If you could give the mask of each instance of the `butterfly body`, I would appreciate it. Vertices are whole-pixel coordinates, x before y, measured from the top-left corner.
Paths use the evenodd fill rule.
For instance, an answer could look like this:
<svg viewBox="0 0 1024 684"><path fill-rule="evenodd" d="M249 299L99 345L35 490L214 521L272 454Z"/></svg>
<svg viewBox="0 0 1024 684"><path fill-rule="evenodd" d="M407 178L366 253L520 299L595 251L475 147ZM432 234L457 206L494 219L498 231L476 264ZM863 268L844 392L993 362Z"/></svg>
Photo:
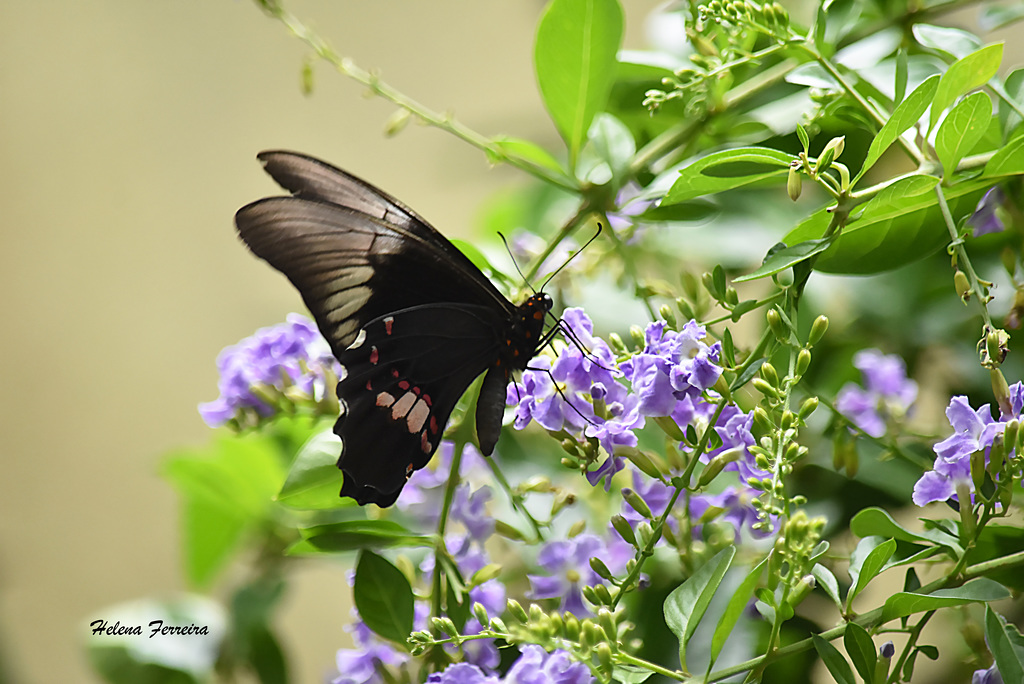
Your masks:
<svg viewBox="0 0 1024 684"><path fill-rule="evenodd" d="M291 196L267 198L245 206L235 215L239 234L252 251L287 276L297 288L343 369L336 391L343 408L334 430L343 440L338 465L345 475L341 493L363 504L392 505L411 473L425 466L439 444L452 409L470 383L486 371L477 405L477 431L482 452L490 455L499 436L507 383L513 370L522 370L542 345L545 315L552 309L550 296L538 292L517 307L504 297L468 258L417 214L379 189L324 162L292 152L274 151L258 155L268 172Z"/></svg>

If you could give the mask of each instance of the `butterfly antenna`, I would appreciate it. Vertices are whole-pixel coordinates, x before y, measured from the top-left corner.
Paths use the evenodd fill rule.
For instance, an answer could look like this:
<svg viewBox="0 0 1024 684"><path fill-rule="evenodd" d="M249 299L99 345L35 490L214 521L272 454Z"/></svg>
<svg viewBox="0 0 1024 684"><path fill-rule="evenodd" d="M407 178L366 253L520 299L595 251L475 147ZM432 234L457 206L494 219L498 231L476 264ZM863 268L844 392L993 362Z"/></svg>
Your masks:
<svg viewBox="0 0 1024 684"><path fill-rule="evenodd" d="M504 235L498 231L498 235L501 239L518 273L529 288L536 294L537 292L529 282L521 270Z"/></svg>
<svg viewBox="0 0 1024 684"><path fill-rule="evenodd" d="M599 236L603 229L603 225L601 222L597 222L597 230L593 236L579 249L571 255L552 273L547 278L540 288L542 292L546 286L554 276L558 274L562 270L578 255L587 247Z"/></svg>

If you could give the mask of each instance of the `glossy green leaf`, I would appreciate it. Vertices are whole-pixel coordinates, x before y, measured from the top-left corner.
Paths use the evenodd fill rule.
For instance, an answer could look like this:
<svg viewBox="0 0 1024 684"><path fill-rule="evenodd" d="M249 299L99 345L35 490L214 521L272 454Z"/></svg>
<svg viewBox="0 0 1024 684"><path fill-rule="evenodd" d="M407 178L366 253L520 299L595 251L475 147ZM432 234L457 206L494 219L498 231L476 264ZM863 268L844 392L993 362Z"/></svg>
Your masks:
<svg viewBox="0 0 1024 684"><path fill-rule="evenodd" d="M716 661L723 648L728 637L732 632L740 618L744 613L760 581L769 559L767 555L763 560L753 567L731 596L725 610L716 627L711 642L711 664Z"/></svg>
<svg viewBox="0 0 1024 684"><path fill-rule="evenodd" d="M930 48L955 59L960 59L977 50L982 46L979 38L970 32L955 28L919 23L915 23L912 30L915 38L922 46Z"/></svg>
<svg viewBox="0 0 1024 684"><path fill-rule="evenodd" d="M1024 174L1024 135L1012 140L994 154L985 166L984 175L989 177Z"/></svg>
<svg viewBox="0 0 1024 684"><path fill-rule="evenodd" d="M736 552L735 546L729 546L721 551L703 565L681 585L672 591L666 599L663 607L666 623L679 640L679 651L681 666L686 670L686 647L720 584Z"/></svg>
<svg viewBox="0 0 1024 684"><path fill-rule="evenodd" d="M321 525L300 529L303 539L288 550L289 555L302 555L345 552L365 548L384 548L400 546L427 546L431 544L431 537L416 534L396 522L388 520L353 520Z"/></svg>
<svg viewBox="0 0 1024 684"><path fill-rule="evenodd" d="M925 188L933 188L938 182L937 177L916 175L898 181L884 190L850 221L834 244L819 256L815 264L815 270L828 273L857 274L871 274L893 269L925 257L946 245L950 238L933 191L921 191ZM976 179L959 182L942 190L955 220L972 212L983 194L992 184L991 180ZM825 209L813 214L782 239L789 245L821 237L832 217Z"/></svg>
<svg viewBox="0 0 1024 684"><path fill-rule="evenodd" d="M733 189L768 178L784 176L795 157L771 148L749 147L722 151L711 154L682 169L679 176L662 201L663 206L689 200L708 194Z"/></svg>
<svg viewBox="0 0 1024 684"><path fill-rule="evenodd" d="M772 275L803 261L816 254L823 252L832 244L833 240L824 239L810 240L773 252L758 269L748 274L735 278L734 282L738 283L758 279Z"/></svg>
<svg viewBox="0 0 1024 684"><path fill-rule="evenodd" d="M342 478L341 471L336 467L341 448L340 440L329 427L310 438L300 450L291 467L284 484L277 496L277 500L284 505L297 509L308 510L329 509L352 505L351 499L340 499L339 494Z"/></svg>
<svg viewBox="0 0 1024 684"><path fill-rule="evenodd" d="M648 669L636 666L625 664L614 664L612 674L612 680L617 683L626 684L640 684L650 678L655 673Z"/></svg>
<svg viewBox="0 0 1024 684"><path fill-rule="evenodd" d="M862 626L854 622L849 622L844 633L844 645L847 653L855 668L865 682L870 682L873 678L878 655L871 637Z"/></svg>
<svg viewBox="0 0 1024 684"><path fill-rule="evenodd" d="M834 574L826 567L817 562L812 569L812 574L815 578L818 586L828 595L840 610L842 610L842 602L839 593L839 587L838 582Z"/></svg>
<svg viewBox="0 0 1024 684"><path fill-rule="evenodd" d="M1004 46L1000 43L986 46L953 63L942 77L932 104L929 125L929 130L933 129L943 111L951 105L959 97L974 89L982 86L997 74L1002 58Z"/></svg>
<svg viewBox="0 0 1024 684"><path fill-rule="evenodd" d="M847 610L851 608L856 597L883 569L896 550L896 543L894 539L883 540L879 537L871 536L862 539L851 556L849 571L852 585L847 597Z"/></svg>
<svg viewBox="0 0 1024 684"><path fill-rule="evenodd" d="M974 603L985 603L1009 598L1010 594L1007 589L995 581L983 577L971 580L959 587L938 590L929 594L906 592L897 593L887 599L883 607L882 622L891 620L921 612Z"/></svg>
<svg viewBox="0 0 1024 684"><path fill-rule="evenodd" d="M370 551L362 551L357 563L353 588L354 601L360 617L367 626L378 635L405 647L408 636L413 631L414 599L411 587L405 575L388 560Z"/></svg>
<svg viewBox="0 0 1024 684"><path fill-rule="evenodd" d="M981 139L988 128L992 115L992 104L987 93L979 92L970 95L953 107L938 129L935 141L935 148L947 178L951 177L960 161Z"/></svg>
<svg viewBox="0 0 1024 684"><path fill-rule="evenodd" d="M997 613L990 606L986 606L985 621L985 637L994 658L997 667L1004 682L1024 682L1024 637L1012 623L1008 623Z"/></svg>
<svg viewBox="0 0 1024 684"><path fill-rule="evenodd" d="M886 510L875 507L860 510L852 519L850 525L851 532L857 536L862 538L874 535L889 538L915 543L931 543L950 548L959 557L964 552L957 538L938 530L930 529L925 529L920 532L912 532L899 525Z"/></svg>
<svg viewBox="0 0 1024 684"><path fill-rule="evenodd" d="M567 145L572 166L585 141L594 116L604 108L612 85L617 53L623 35L623 12L617 0L552 0L543 13L538 28L534 53L535 67L540 91L548 112Z"/></svg>
<svg viewBox="0 0 1024 684"><path fill-rule="evenodd" d="M919 121L931 103L939 84L940 79L939 75L933 75L920 84L911 94L896 107L891 116L872 141L861 169L856 178L859 179L901 135Z"/></svg>
<svg viewBox="0 0 1024 684"><path fill-rule="evenodd" d="M856 684L852 668L839 651L830 643L817 634L812 634L812 641L815 648L829 672L838 684Z"/></svg>

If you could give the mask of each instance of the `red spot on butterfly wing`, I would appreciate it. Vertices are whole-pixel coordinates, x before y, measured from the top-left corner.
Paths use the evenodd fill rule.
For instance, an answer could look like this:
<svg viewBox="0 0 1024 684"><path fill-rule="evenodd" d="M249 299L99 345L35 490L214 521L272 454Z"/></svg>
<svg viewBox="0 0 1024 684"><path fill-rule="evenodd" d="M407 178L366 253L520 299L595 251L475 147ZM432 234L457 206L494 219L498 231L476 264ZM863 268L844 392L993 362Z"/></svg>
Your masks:
<svg viewBox="0 0 1024 684"><path fill-rule="evenodd" d="M410 384L407 380L403 380L398 383L400 389L404 390L408 390L410 388Z"/></svg>
<svg viewBox="0 0 1024 684"><path fill-rule="evenodd" d="M379 360L379 354L378 350L376 346L372 346L369 359L372 365L377 365Z"/></svg>
<svg viewBox="0 0 1024 684"><path fill-rule="evenodd" d="M430 454L432 452L433 448L426 431L421 432L421 447L422 451L426 454Z"/></svg>
<svg viewBox="0 0 1024 684"><path fill-rule="evenodd" d="M385 327L386 335L390 336L392 333L394 318L392 317L388 317L383 320Z"/></svg>

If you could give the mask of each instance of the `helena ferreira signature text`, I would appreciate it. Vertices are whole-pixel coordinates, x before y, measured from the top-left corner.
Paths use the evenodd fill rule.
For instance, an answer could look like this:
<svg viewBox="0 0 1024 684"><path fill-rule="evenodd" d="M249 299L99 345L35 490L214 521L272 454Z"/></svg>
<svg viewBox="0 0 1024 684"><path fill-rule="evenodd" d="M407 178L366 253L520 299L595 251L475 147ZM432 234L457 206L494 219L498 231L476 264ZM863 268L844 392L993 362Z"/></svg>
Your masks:
<svg viewBox="0 0 1024 684"><path fill-rule="evenodd" d="M148 624L149 638L159 635L209 635L208 626L192 624L182 626L165 624L163 620L158 619L152 621ZM142 625L122 625L118 619L112 626L105 620L99 619L91 622L90 626L93 635L119 636L129 636L140 635L144 634Z"/></svg>

